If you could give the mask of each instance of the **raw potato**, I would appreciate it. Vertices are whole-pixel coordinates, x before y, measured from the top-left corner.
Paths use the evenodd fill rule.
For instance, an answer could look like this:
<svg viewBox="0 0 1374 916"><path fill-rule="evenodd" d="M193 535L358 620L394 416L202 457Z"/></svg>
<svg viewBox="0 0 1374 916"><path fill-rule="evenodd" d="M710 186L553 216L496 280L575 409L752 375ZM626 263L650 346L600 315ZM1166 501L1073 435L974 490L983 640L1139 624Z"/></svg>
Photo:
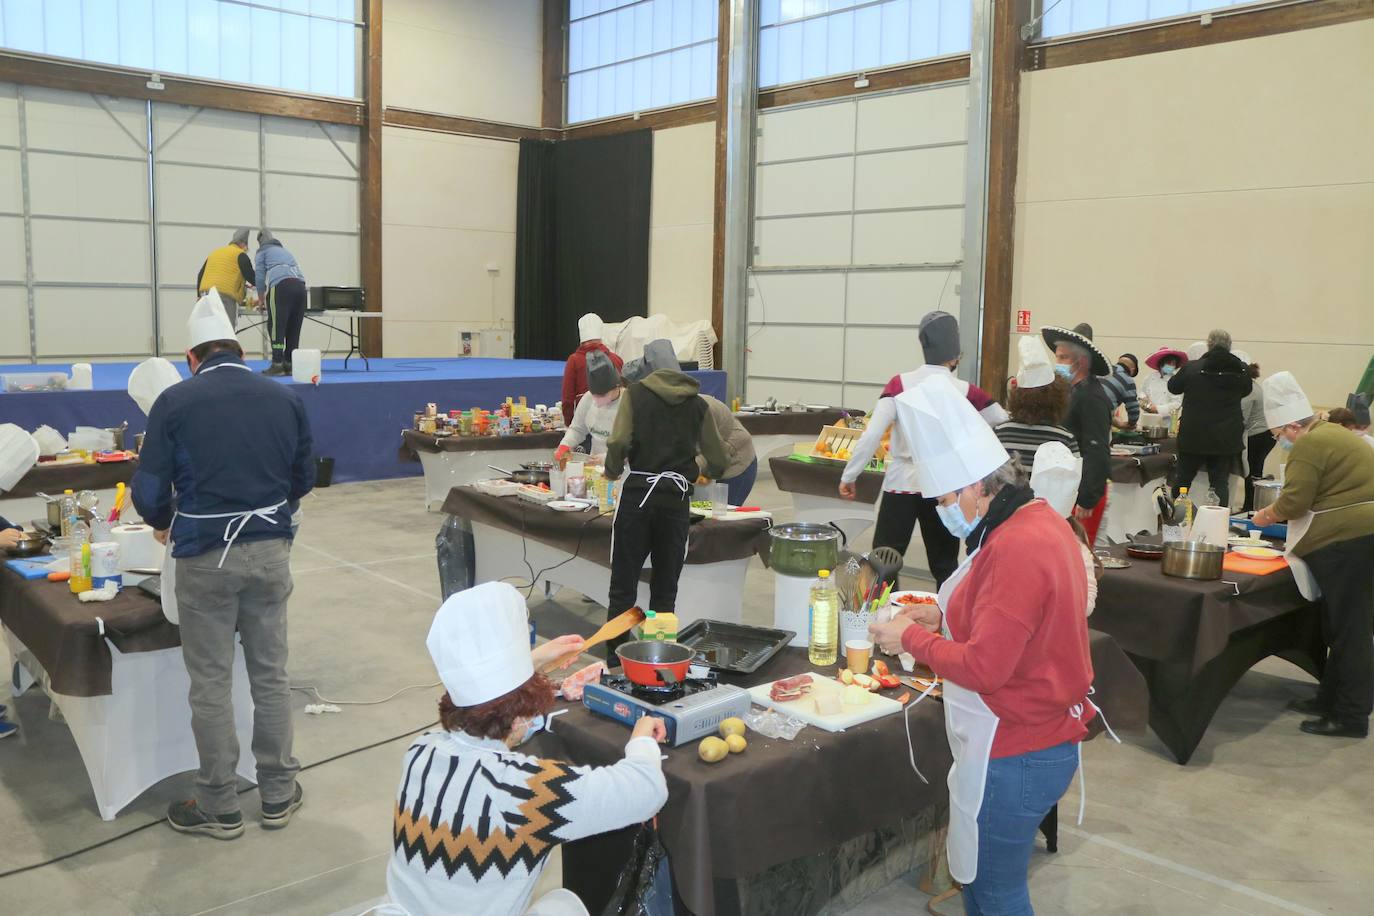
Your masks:
<svg viewBox="0 0 1374 916"><path fill-rule="evenodd" d="M747 742L743 736L736 734L731 734L724 740L730 753L741 753L747 748Z"/></svg>
<svg viewBox="0 0 1374 916"><path fill-rule="evenodd" d="M729 752L729 747L725 740L712 735L701 740L698 749L700 759L708 763L715 763L725 758Z"/></svg>
<svg viewBox="0 0 1374 916"><path fill-rule="evenodd" d="M719 730L721 735L726 738L735 735L743 736L746 731L746 726L742 719L735 717L731 717L723 720L720 724Z"/></svg>
<svg viewBox="0 0 1374 916"><path fill-rule="evenodd" d="M830 715L839 715L843 712L840 692L836 691L817 698L814 700L816 713L823 716Z"/></svg>
<svg viewBox="0 0 1374 916"><path fill-rule="evenodd" d="M861 686L855 684L843 688L842 693L842 699L845 704L858 706L868 704L871 700L871 696L868 690Z"/></svg>

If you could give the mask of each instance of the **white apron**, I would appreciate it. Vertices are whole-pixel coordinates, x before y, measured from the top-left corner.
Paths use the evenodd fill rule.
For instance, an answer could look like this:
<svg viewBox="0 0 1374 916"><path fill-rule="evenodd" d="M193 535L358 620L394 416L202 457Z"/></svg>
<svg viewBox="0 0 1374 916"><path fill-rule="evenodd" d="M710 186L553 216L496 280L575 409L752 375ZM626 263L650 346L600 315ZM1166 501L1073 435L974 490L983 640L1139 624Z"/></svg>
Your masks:
<svg viewBox="0 0 1374 916"><path fill-rule="evenodd" d="M1300 592L1307 601L1317 601L1321 596L1321 590L1309 566L1300 558L1294 555L1293 551L1308 531L1316 515L1325 514L1357 506L1374 504L1373 500L1322 510L1310 511L1302 516L1287 522L1287 536L1285 542L1285 555Z"/></svg>
<svg viewBox="0 0 1374 916"><path fill-rule="evenodd" d="M176 580L176 562L173 556L174 543L169 534L177 517L182 516L198 520L213 519L227 519L223 540L225 544L218 566L222 567L230 549L245 526L254 517L261 518L271 524L276 525L275 513L288 503L284 500L274 505L240 512L203 514L175 511L169 531L161 577L161 602L164 615L173 625L179 624L179 609L176 598L175 584ZM252 372L250 368L242 364L226 363L202 370L206 373L225 368L232 368ZM293 532L300 522L294 515L292 521Z"/></svg>
<svg viewBox="0 0 1374 916"><path fill-rule="evenodd" d="M954 760L947 777L950 802L950 823L947 838L947 853L951 876L962 885L970 884L976 879L979 841L978 817L983 799L990 752L1000 719L987 707L980 694L960 686L946 677L942 686L947 737ZM946 614L952 594L968 573L975 551L958 568L939 590L938 599L942 614ZM946 623L943 627L945 638L951 637Z"/></svg>

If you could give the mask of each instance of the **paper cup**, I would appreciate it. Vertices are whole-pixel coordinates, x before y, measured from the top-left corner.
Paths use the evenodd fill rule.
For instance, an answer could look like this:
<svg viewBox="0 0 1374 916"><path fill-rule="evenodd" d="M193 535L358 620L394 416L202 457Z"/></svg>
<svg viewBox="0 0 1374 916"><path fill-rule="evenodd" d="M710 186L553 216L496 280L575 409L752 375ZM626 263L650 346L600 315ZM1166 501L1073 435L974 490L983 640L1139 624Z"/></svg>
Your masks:
<svg viewBox="0 0 1374 916"><path fill-rule="evenodd" d="M846 666L854 674L867 673L872 658L873 643L867 639L861 640L847 640L845 647Z"/></svg>

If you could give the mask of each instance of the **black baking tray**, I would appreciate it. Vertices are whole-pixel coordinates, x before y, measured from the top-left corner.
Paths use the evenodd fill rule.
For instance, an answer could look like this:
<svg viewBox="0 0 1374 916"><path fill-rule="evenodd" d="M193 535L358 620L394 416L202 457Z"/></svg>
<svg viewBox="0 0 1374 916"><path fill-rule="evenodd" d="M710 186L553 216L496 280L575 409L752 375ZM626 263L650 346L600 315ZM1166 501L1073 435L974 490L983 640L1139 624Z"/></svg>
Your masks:
<svg viewBox="0 0 1374 916"><path fill-rule="evenodd" d="M678 632L676 641L693 649L695 654L694 662L705 664L716 670L739 674L752 674L769 661L794 638L796 632L708 619L700 619L692 622Z"/></svg>

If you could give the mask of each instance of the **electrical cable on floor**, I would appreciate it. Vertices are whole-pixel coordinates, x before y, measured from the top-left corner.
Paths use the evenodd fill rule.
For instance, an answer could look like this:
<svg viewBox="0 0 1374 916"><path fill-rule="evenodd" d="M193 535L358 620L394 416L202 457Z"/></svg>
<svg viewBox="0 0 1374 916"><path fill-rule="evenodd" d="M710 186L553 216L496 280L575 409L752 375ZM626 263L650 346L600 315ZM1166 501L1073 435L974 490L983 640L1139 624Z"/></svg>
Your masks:
<svg viewBox="0 0 1374 916"><path fill-rule="evenodd" d="M103 847L166 822L167 818L163 816L139 825L124 832L89 845L52 858L48 860L0 872L0 880L61 862ZM440 723L436 721L424 726L379 741L330 756L301 767L300 772L305 772L328 763L388 744L435 727ZM239 796L254 790L257 786L249 786L238 791Z"/></svg>
<svg viewBox="0 0 1374 916"><path fill-rule="evenodd" d="M613 514L608 512L598 512L582 523L574 553L566 559L543 569L536 573L528 559L526 528L526 518L527 508L522 506L521 522L522 561L530 573L529 584L526 589L526 600L530 601L534 589L541 577L569 563L578 558L584 543L586 534L592 524L599 519Z"/></svg>

